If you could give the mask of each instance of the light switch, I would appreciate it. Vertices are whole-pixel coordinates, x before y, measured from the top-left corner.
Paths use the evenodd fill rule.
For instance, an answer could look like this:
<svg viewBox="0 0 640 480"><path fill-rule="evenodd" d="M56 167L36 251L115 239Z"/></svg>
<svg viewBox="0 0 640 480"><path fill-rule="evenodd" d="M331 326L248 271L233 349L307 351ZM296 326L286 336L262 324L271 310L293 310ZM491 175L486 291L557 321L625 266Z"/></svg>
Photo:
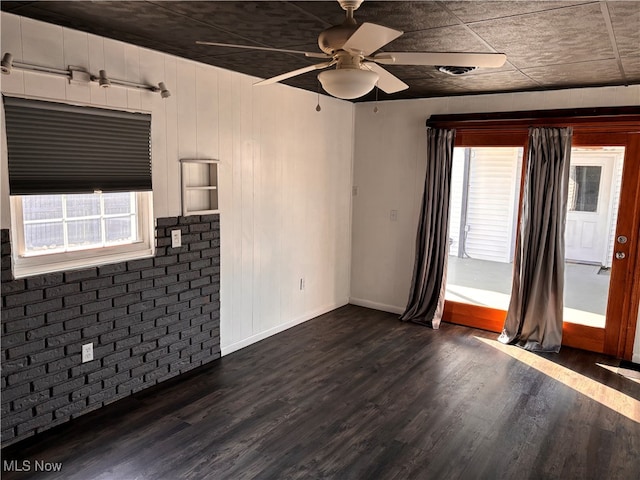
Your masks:
<svg viewBox="0 0 640 480"><path fill-rule="evenodd" d="M172 230L171 233L171 244L172 248L176 248L181 247L181 230Z"/></svg>

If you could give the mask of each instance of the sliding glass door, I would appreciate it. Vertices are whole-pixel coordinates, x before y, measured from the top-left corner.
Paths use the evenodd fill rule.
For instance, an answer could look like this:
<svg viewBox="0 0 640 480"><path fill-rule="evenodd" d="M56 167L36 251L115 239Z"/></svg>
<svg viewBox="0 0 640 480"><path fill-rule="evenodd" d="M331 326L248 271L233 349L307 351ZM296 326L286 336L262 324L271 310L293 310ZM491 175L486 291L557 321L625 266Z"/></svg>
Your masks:
<svg viewBox="0 0 640 480"><path fill-rule="evenodd" d="M602 329L606 324L606 313L609 296L610 283L614 252L616 245L616 232L625 148L621 146L594 146L590 147L573 147L571 154L565 238L565 259L564 322L596 327Z"/></svg>
<svg viewBox="0 0 640 480"><path fill-rule="evenodd" d="M629 326L634 323L638 305L637 271L640 192L640 134L628 133L579 133L574 136L571 163L566 232L565 299L563 342L568 345L630 358L634 340Z"/></svg>
<svg viewBox="0 0 640 480"><path fill-rule="evenodd" d="M638 279L634 277L638 249L640 152L639 134L612 132L582 132L578 130L574 135L571 159L565 236L566 248L563 344L600 352L630 357L633 342L628 326L636 321L632 315L637 315ZM517 243L523 166L526 162L526 134L522 132L464 133L456 141L452 177L449 237L450 244L444 320L497 332L501 331L510 299L514 253Z"/></svg>
<svg viewBox="0 0 640 480"><path fill-rule="evenodd" d="M450 205L449 250L446 299L459 302L505 310L508 306L511 287L512 268L515 246L523 151L523 147L458 147L454 149Z"/></svg>

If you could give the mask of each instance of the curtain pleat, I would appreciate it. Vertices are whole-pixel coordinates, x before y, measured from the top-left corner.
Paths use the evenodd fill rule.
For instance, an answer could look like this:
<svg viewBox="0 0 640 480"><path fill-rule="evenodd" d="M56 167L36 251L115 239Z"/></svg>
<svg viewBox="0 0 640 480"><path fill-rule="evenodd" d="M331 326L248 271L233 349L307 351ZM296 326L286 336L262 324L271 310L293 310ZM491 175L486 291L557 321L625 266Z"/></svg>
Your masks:
<svg viewBox="0 0 640 480"><path fill-rule="evenodd" d="M407 307L399 319L429 326L438 330L444 309L444 300L448 249L449 245L448 238L449 208L452 162L455 138L455 130L427 128L427 167L416 241L416 256L410 292Z"/></svg>
<svg viewBox="0 0 640 480"><path fill-rule="evenodd" d="M503 330L499 338L502 343L516 343L528 350L558 352L562 341L565 250L564 237L567 205L570 153L572 133L572 128L531 128L529 134L528 161L523 194L518 247L516 251L510 303Z"/></svg>

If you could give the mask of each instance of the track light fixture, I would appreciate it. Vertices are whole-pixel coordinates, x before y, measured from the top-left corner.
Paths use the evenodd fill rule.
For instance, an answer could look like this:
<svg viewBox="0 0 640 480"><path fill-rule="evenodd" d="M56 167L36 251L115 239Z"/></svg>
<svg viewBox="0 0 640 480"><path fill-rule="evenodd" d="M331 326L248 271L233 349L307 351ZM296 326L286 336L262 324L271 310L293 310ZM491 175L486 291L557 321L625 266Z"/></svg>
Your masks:
<svg viewBox="0 0 640 480"><path fill-rule="evenodd" d="M2 75L3 74L10 74L13 66L13 56L12 54L7 52L4 55L1 62L0 61Z"/></svg>
<svg viewBox="0 0 640 480"><path fill-rule="evenodd" d="M119 80L108 77L106 70L100 70L98 76L92 75L82 67L76 67L70 66L66 70L40 66L14 61L12 53L6 52L3 56L0 63L2 74L10 75L13 69L64 77L68 79L70 83L79 84L85 84L91 82L97 82L100 87L105 88L112 86L145 90L153 92L159 92L162 98L168 98L171 94L164 82L160 82L158 86L126 81L127 80Z"/></svg>
<svg viewBox="0 0 640 480"><path fill-rule="evenodd" d="M167 88L164 82L159 82L158 87L160 92L161 98L167 98L171 96L171 94L169 90Z"/></svg>
<svg viewBox="0 0 640 480"><path fill-rule="evenodd" d="M111 86L111 82L107 75L106 70L100 70L99 73L99 77L98 82L100 87L105 88L107 88Z"/></svg>

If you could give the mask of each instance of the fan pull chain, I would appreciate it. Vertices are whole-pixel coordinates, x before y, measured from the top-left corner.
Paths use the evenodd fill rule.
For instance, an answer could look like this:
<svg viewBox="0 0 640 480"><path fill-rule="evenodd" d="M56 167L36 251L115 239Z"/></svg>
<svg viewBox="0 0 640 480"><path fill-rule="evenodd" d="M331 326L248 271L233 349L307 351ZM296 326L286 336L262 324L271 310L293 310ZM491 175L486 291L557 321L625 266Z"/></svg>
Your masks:
<svg viewBox="0 0 640 480"><path fill-rule="evenodd" d="M317 96L317 104L315 110L319 113L322 109L320 105L320 91L319 93L320 88L320 84L318 81Z"/></svg>
<svg viewBox="0 0 640 480"><path fill-rule="evenodd" d="M375 103L373 111L375 115L379 110L377 105L378 101L378 92L379 90L378 85L376 82L375 89Z"/></svg>

